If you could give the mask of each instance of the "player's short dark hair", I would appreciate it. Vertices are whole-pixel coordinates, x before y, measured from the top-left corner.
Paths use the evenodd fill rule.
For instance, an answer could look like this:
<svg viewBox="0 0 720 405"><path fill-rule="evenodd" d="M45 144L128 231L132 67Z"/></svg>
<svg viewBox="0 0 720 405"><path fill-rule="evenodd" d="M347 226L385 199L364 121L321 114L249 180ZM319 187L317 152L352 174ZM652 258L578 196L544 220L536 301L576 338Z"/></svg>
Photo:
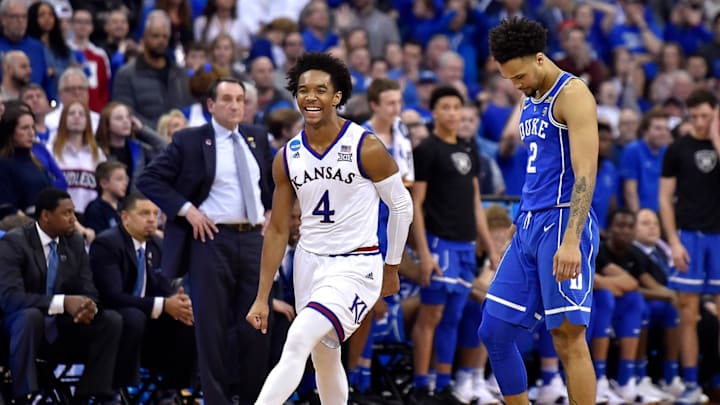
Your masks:
<svg viewBox="0 0 720 405"><path fill-rule="evenodd" d="M222 77L212 82L208 90L208 97L214 101L217 101L217 90L218 86L222 83L234 83L240 85L245 93L245 86L242 81L236 78L232 77Z"/></svg>
<svg viewBox="0 0 720 405"><path fill-rule="evenodd" d="M432 111L440 98L451 96L456 97L460 100L460 103L464 105L465 100L462 94L454 86L446 85L441 86L437 87L432 91L429 103L430 110Z"/></svg>
<svg viewBox="0 0 720 405"><path fill-rule="evenodd" d="M123 201L122 206L122 211L130 211L134 209L139 201L149 200L150 199L140 192L134 191L127 196Z"/></svg>
<svg viewBox="0 0 720 405"><path fill-rule="evenodd" d="M693 108L705 103L709 104L714 109L718 104L718 99L714 92L704 89L697 89L692 91L686 100L686 104L688 108Z"/></svg>
<svg viewBox="0 0 720 405"><path fill-rule="evenodd" d="M372 81L368 88L366 93L368 102L379 103L381 94L386 91L395 90L401 90L400 83L395 80L387 78L377 78Z"/></svg>
<svg viewBox="0 0 720 405"><path fill-rule="evenodd" d="M349 70L343 61L326 53L316 52L310 52L301 56L293 67L288 71L287 76L288 84L286 88L295 97L297 93L300 76L307 71L312 70L318 70L329 74L335 91L341 92L341 99L337 107L344 105L351 96L352 88L352 83Z"/></svg>
<svg viewBox="0 0 720 405"><path fill-rule="evenodd" d="M126 170L126 165L119 161L112 160L108 160L99 164L96 168L95 173L95 178L97 187L100 192L102 192L101 184L101 180L109 181L112 175L112 172L118 169Z"/></svg>
<svg viewBox="0 0 720 405"><path fill-rule="evenodd" d="M510 19L503 19L500 24L489 32L489 41L490 51L493 57L501 64L515 58L533 55L544 51L547 39L547 31L540 23L524 18L514 17Z"/></svg>
<svg viewBox="0 0 720 405"><path fill-rule="evenodd" d="M70 195L67 192L55 187L47 187L40 191L36 197L35 208L37 217L40 217L43 210L53 212L60 205L60 201L67 199L71 199Z"/></svg>
<svg viewBox="0 0 720 405"><path fill-rule="evenodd" d="M631 216L635 220L637 215L633 211L626 207L618 207L610 212L607 218L607 222L606 227L609 229L617 217L623 215L627 215Z"/></svg>

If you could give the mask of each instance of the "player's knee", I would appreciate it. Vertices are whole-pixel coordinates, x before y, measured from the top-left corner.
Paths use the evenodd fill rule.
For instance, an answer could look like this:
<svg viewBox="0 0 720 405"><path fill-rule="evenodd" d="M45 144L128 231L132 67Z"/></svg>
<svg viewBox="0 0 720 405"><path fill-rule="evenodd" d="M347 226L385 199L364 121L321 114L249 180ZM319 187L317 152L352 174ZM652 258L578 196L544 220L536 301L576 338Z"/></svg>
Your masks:
<svg viewBox="0 0 720 405"><path fill-rule="evenodd" d="M514 343L517 332L517 327L505 321L488 314L484 313L482 321L478 330L478 334L481 340L485 345L489 352L490 352L499 347L503 347Z"/></svg>
<svg viewBox="0 0 720 405"><path fill-rule="evenodd" d="M440 322L442 318L443 314L443 306L439 305L426 305L422 304L420 308L416 323L419 327L428 328L435 328Z"/></svg>

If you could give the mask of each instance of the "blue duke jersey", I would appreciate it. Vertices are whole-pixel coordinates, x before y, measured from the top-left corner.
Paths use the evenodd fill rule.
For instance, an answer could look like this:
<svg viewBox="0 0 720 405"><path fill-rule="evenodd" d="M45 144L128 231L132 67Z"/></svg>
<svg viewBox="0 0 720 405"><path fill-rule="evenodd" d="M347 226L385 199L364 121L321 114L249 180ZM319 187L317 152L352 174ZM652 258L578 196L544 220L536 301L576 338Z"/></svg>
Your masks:
<svg viewBox="0 0 720 405"><path fill-rule="evenodd" d="M286 144L284 151L284 160L286 173L299 201L301 210L301 220L299 246L309 252L319 255L337 255L350 253L362 248L374 247L376 252L378 243L377 234L379 197L372 181L365 175L360 158L360 152L363 141L369 134L364 128L347 120L335 140L322 155L312 149L303 130Z"/></svg>
<svg viewBox="0 0 720 405"><path fill-rule="evenodd" d="M533 211L569 204L574 182L574 175L571 164L568 133L567 126L556 119L553 113L556 98L565 85L576 76L563 71L551 89L538 99L528 97L524 100L520 120L520 135L528 154L526 173L521 202L521 211Z"/></svg>
<svg viewBox="0 0 720 405"><path fill-rule="evenodd" d="M562 71L552 88L538 99L528 98L524 100L520 123L520 132L528 154L526 179L521 200L521 207L515 222L517 229L499 265L486 297L485 311L496 317L529 329L535 327L544 317L548 331L559 327L565 318L575 325L588 325L590 317L595 262L599 240L597 220L591 208L582 231L579 248L582 257L579 275L573 279L557 282L553 273L553 257L561 244L570 213L570 203L574 179L570 156L568 128L557 120L553 114L554 102L566 84L575 77Z"/></svg>

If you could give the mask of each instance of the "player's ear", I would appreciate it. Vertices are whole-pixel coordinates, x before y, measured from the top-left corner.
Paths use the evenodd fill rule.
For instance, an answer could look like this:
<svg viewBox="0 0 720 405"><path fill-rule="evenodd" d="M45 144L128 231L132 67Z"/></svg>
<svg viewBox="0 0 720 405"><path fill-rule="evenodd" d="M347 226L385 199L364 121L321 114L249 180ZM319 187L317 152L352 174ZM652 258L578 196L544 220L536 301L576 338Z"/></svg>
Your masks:
<svg viewBox="0 0 720 405"><path fill-rule="evenodd" d="M538 52L536 55L536 62L541 65L544 61L545 58L543 53L542 52Z"/></svg>
<svg viewBox="0 0 720 405"><path fill-rule="evenodd" d="M340 102L342 98L342 92L340 91L336 91L333 97L332 103L333 107L337 107Z"/></svg>

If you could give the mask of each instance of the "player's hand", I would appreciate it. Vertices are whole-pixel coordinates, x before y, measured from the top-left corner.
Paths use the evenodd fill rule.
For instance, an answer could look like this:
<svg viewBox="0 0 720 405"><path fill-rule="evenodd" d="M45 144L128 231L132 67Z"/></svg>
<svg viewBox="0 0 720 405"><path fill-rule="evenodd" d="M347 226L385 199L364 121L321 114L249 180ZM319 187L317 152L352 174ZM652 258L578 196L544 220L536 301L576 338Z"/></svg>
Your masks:
<svg viewBox="0 0 720 405"><path fill-rule="evenodd" d="M216 225L206 216L202 213L192 204L185 215L187 221L189 222L193 229L193 238L197 240L198 238L205 243L206 237L210 240L214 240L214 234L219 232Z"/></svg>
<svg viewBox="0 0 720 405"><path fill-rule="evenodd" d="M184 289L180 287L177 293L165 299L164 306L164 311L174 319L179 321L188 326L192 326L194 322L194 318L191 301L188 295L184 293Z"/></svg>
<svg viewBox="0 0 720 405"><path fill-rule="evenodd" d="M433 273L442 277L443 273L439 266L437 262L432 256L430 256L423 258L421 256L420 275L420 286L426 287L430 285Z"/></svg>
<svg viewBox="0 0 720 405"><path fill-rule="evenodd" d="M553 259L553 274L558 282L576 278L580 274L581 264L581 256L579 246L562 242Z"/></svg>
<svg viewBox="0 0 720 405"><path fill-rule="evenodd" d="M381 297L385 297L393 295L398 292L400 287L398 271L399 269L399 264L395 265L384 264L383 273L384 271L381 292Z"/></svg>
<svg viewBox="0 0 720 405"><path fill-rule="evenodd" d="M709 131L710 140L716 144L720 141L720 106L715 108Z"/></svg>
<svg viewBox="0 0 720 405"><path fill-rule="evenodd" d="M273 299L272 302L273 311L277 312L283 315L291 322L295 319L296 315L293 306L284 301L277 299Z"/></svg>
<svg viewBox="0 0 720 405"><path fill-rule="evenodd" d="M269 311L269 307L267 302L255 300L246 317L246 321L252 326L256 329L261 331L265 335L267 332Z"/></svg>
<svg viewBox="0 0 720 405"><path fill-rule="evenodd" d="M376 302L372 309L373 315L375 320L380 320L386 317L388 313L389 309L387 302L383 299L381 298L376 301Z"/></svg>
<svg viewBox="0 0 720 405"><path fill-rule="evenodd" d="M490 270L494 271L498 268L500 261L502 257L500 253L494 250L489 254L490 266Z"/></svg>
<svg viewBox="0 0 720 405"><path fill-rule="evenodd" d="M682 244L680 242L671 245L671 249L674 267L681 272L688 272L688 264L690 263L690 259L687 251Z"/></svg>

